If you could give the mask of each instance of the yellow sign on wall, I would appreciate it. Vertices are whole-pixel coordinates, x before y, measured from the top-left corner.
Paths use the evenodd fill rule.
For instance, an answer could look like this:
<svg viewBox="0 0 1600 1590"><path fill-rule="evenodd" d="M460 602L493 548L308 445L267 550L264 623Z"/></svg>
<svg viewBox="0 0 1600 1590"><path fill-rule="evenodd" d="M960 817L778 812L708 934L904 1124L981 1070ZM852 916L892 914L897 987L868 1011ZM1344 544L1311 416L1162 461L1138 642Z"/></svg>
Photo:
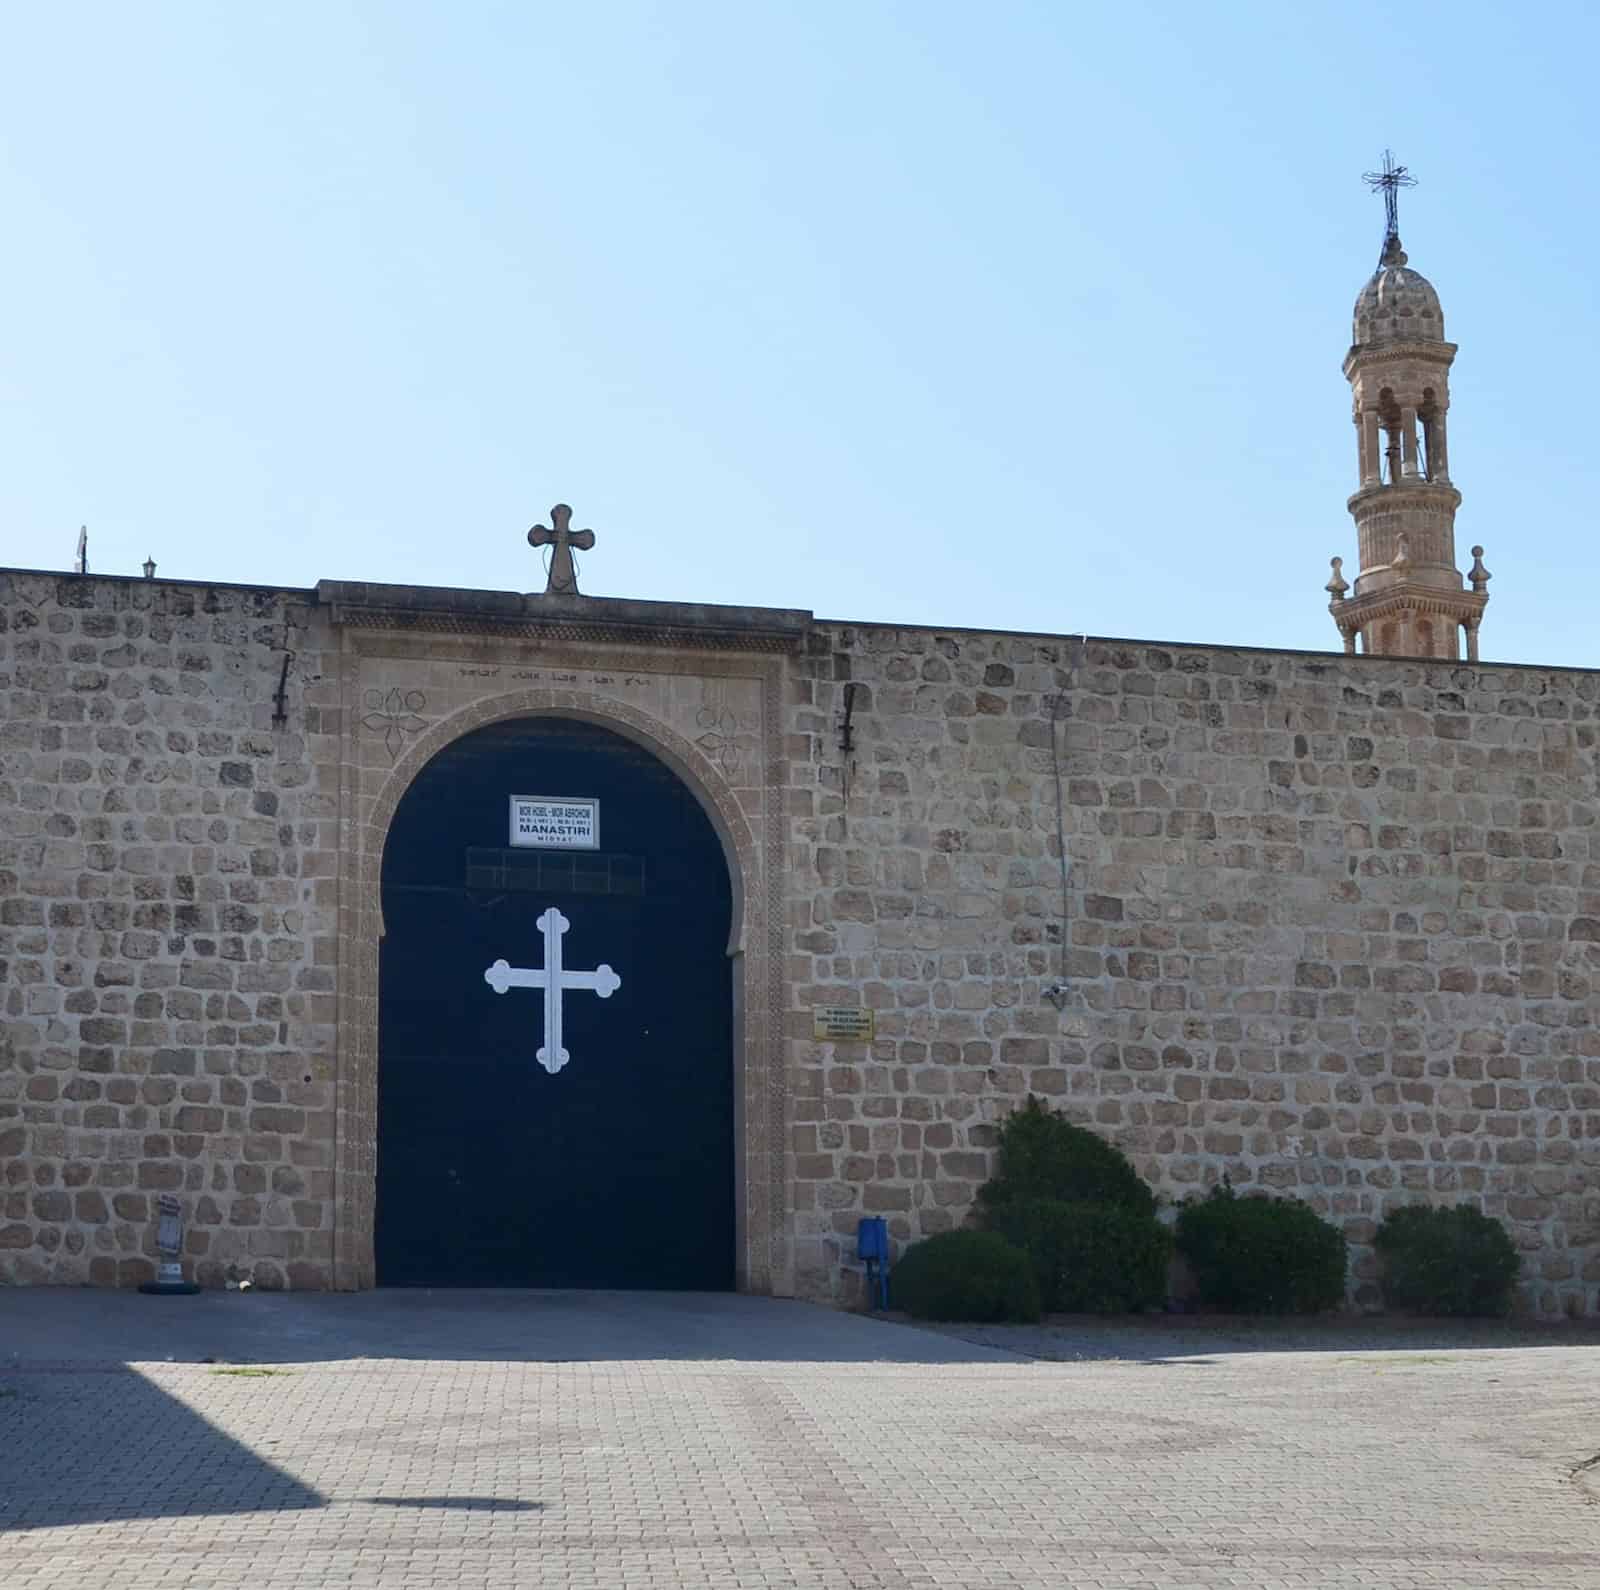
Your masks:
<svg viewBox="0 0 1600 1590"><path fill-rule="evenodd" d="M813 1035L815 1040L842 1042L872 1042L875 1037L875 1012L870 1009L836 1006L816 1007L813 1012Z"/></svg>

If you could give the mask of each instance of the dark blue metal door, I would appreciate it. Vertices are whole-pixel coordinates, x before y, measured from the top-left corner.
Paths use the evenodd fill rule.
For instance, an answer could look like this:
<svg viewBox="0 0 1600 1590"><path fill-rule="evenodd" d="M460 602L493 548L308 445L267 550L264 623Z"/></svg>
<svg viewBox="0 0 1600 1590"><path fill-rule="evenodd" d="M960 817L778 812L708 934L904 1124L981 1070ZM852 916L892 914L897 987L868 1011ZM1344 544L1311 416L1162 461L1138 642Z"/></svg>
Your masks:
<svg viewBox="0 0 1600 1590"><path fill-rule="evenodd" d="M707 817L686 787L663 763L630 741L585 722L534 718L488 728L458 740L426 767L402 799L388 835L383 867L378 1154L377 1261L380 1284L726 1288L734 1282L734 1198L729 885L725 858ZM535 971L546 966L540 918L553 907L569 924L559 948L569 972L611 966L621 983L606 999L587 988L563 992L561 1041L571 1058L552 1075L535 1058L545 1040L544 991L515 985L498 994L483 977L496 960ZM598 850L522 850L509 846L509 796L593 797L601 803Z"/></svg>

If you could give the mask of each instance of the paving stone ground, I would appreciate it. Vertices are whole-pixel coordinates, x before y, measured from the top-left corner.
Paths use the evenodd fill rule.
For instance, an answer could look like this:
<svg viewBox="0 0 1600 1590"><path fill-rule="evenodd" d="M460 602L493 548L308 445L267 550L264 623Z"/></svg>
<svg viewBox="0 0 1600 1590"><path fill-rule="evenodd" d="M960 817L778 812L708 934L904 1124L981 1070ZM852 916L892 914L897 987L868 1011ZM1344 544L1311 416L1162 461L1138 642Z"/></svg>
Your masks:
<svg viewBox="0 0 1600 1590"><path fill-rule="evenodd" d="M380 1292L353 1296L222 1294L164 1300L111 1291L0 1290L0 1584L8 1590L171 1590L175 1587L556 1587L592 1590L911 1590L923 1587L1585 1587L1600 1586L1600 1493L1582 1467L1600 1451L1599 1344L1591 1333L1378 1326L1086 1325L1029 1331L930 1331L764 1299L654 1294Z"/></svg>

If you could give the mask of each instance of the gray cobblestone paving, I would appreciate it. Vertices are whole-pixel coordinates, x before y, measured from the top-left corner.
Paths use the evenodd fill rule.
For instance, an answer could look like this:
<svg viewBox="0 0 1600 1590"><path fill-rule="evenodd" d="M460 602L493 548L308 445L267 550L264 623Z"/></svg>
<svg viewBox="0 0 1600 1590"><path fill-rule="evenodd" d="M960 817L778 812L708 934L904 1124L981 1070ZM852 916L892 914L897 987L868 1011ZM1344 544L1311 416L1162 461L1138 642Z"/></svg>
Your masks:
<svg viewBox="0 0 1600 1590"><path fill-rule="evenodd" d="M756 1299L606 1294L369 1294L356 1297L210 1296L184 1301L90 1292L0 1292L0 1584L8 1590L210 1587L736 1587L740 1590L917 1590L927 1587L1522 1587L1600 1587L1600 1498L1579 1468L1600 1449L1594 1382L1600 1349L1579 1335L1433 1330L1084 1330L937 1333Z"/></svg>

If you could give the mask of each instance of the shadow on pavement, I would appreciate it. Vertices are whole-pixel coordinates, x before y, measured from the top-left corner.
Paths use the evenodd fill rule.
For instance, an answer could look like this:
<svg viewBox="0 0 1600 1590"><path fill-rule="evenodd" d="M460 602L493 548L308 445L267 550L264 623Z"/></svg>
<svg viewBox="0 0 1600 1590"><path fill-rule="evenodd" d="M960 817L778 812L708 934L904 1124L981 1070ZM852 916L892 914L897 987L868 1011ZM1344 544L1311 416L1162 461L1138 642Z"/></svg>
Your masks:
<svg viewBox="0 0 1600 1590"><path fill-rule="evenodd" d="M453 1510L484 1512L511 1512L542 1511L546 1504L518 1499L483 1496L451 1496L418 1497L378 1496L361 1498L366 1504L402 1508Z"/></svg>
<svg viewBox="0 0 1600 1590"><path fill-rule="evenodd" d="M911 1325L901 1316L871 1318L792 1301L713 1293L430 1290L393 1289L351 1294L206 1292L192 1297L148 1297L124 1290L0 1288L0 1383L12 1365L174 1362L261 1365L369 1360L551 1364L629 1363L995 1365L1026 1360L1164 1362L1197 1367L1243 1353L1438 1353L1600 1345L1600 1323L1536 1324L1334 1316L1307 1320L1178 1315L1120 1317L1059 1316L1037 1327Z"/></svg>
<svg viewBox="0 0 1600 1590"><path fill-rule="evenodd" d="M201 1515L294 1511L322 1507L323 1497L233 1439L133 1369L20 1371L0 1365L0 1387L10 1394L0 1398L0 1533L81 1523Z"/></svg>
<svg viewBox="0 0 1600 1590"><path fill-rule="evenodd" d="M928 1328L977 1345L989 1345L1048 1362L1124 1362L1156 1367L1211 1367L1239 1354L1384 1354L1433 1356L1465 1352L1600 1347L1600 1321L1552 1323L1481 1319L1457 1320L1387 1316L1267 1317L1189 1315L1115 1316L1056 1316L1039 1326L975 1326L952 1324Z"/></svg>
<svg viewBox="0 0 1600 1590"><path fill-rule="evenodd" d="M0 1289L0 1379L10 1364L212 1362L222 1365L329 1362L348 1359L525 1362L532 1364L620 1362L977 1364L1018 1361L1010 1351L795 1301L717 1293L517 1291L390 1289L351 1294L205 1292L189 1297L149 1297L133 1292L77 1288Z"/></svg>
<svg viewBox="0 0 1600 1590"><path fill-rule="evenodd" d="M127 1290L0 1288L0 1532L93 1522L290 1511L322 1507L325 1499L226 1433L135 1367L212 1365L203 1383L221 1388L261 1384L260 1395L272 1396L273 1376L301 1373L270 1366L368 1364L379 1374L385 1361L524 1363L530 1365L704 1361L708 1364L1025 1364L1008 1351L793 1302L720 1294L422 1291L387 1291L345 1295L208 1292L189 1297L151 1297ZM367 1499L378 1507L469 1512L534 1512L544 1504L484 1495L382 1496Z"/></svg>

